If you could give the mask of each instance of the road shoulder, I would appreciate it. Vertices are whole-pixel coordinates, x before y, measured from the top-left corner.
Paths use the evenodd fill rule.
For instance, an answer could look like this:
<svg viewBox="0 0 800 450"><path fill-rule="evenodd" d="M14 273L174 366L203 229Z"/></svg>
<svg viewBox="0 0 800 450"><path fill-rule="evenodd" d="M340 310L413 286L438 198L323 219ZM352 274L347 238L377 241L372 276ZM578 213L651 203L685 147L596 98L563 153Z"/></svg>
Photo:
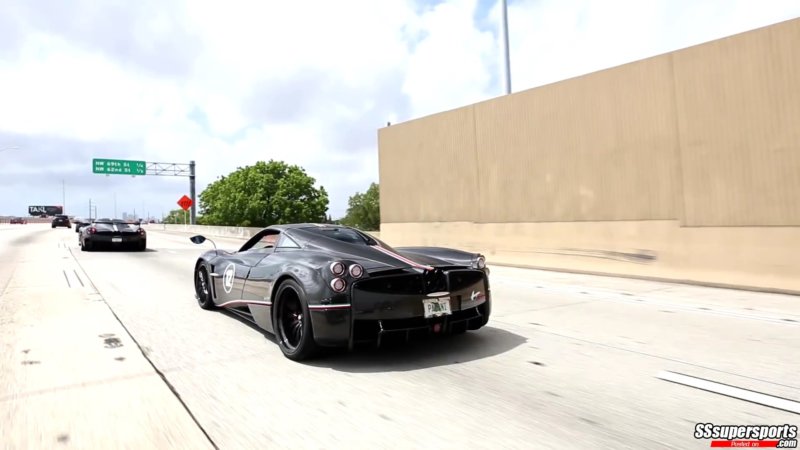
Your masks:
<svg viewBox="0 0 800 450"><path fill-rule="evenodd" d="M19 257L0 301L0 365L0 421L3 425L3 446L14 449L69 447L92 448L213 448L206 436L150 363L61 242L39 242L53 238L35 239Z"/></svg>

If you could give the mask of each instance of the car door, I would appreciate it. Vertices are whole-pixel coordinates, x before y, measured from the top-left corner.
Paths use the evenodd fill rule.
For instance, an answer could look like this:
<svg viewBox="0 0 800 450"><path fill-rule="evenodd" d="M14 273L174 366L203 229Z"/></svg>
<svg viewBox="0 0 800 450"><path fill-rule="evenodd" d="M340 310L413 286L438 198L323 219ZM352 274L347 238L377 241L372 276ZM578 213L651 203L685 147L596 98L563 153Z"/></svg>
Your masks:
<svg viewBox="0 0 800 450"><path fill-rule="evenodd" d="M225 305L231 302L241 300L241 289L243 285L243 281L247 276L249 272L249 267L245 262L244 254L234 254L226 257L221 261L219 261L215 264L214 271L211 275L213 280L216 297L216 305Z"/></svg>
<svg viewBox="0 0 800 450"><path fill-rule="evenodd" d="M246 300L243 295L243 289L249 276L252 267L256 265L266 255L263 251L255 250L251 250L238 253L225 258L225 261L217 265L214 276L217 296L217 305ZM243 301L241 304L231 304L232 307L247 307Z"/></svg>
<svg viewBox="0 0 800 450"><path fill-rule="evenodd" d="M284 266L287 261L285 250L299 249L299 246L283 234L278 237L274 248L266 249L267 255L253 266L244 287L243 295L249 303L249 309L255 322L262 328L270 332L274 332L271 317L272 302L271 301L274 284Z"/></svg>

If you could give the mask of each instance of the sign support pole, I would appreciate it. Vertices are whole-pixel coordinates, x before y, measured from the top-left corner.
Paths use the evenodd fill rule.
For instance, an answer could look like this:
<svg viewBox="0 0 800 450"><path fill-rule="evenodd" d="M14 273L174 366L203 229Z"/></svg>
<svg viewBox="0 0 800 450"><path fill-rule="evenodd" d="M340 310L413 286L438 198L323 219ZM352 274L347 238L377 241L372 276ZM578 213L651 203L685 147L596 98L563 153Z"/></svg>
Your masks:
<svg viewBox="0 0 800 450"><path fill-rule="evenodd" d="M190 219L190 225L196 225L196 203L195 178L195 161L191 160L189 165L190 171L189 177L190 185L190 197L192 201Z"/></svg>

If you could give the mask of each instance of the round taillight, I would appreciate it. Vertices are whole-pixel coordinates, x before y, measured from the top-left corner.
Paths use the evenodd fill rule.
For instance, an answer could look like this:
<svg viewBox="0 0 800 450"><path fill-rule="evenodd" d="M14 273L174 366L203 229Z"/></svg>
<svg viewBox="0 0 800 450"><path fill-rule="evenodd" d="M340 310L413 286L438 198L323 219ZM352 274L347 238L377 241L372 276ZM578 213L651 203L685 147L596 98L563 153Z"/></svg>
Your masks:
<svg viewBox="0 0 800 450"><path fill-rule="evenodd" d="M88 230L90 234L93 234L97 232L95 231L97 231L95 227L90 227L89 230Z"/></svg>
<svg viewBox="0 0 800 450"><path fill-rule="evenodd" d="M349 267L349 271L350 275L354 278L359 278L363 275L364 271L364 270L362 266L358 264L354 264Z"/></svg>
<svg viewBox="0 0 800 450"><path fill-rule="evenodd" d="M344 291L346 287L346 283L344 279L340 278L336 278L331 281L331 288L336 292L342 292Z"/></svg>
<svg viewBox="0 0 800 450"><path fill-rule="evenodd" d="M340 262L335 262L330 265L330 269L332 273L338 277L344 275L346 268L344 264Z"/></svg>

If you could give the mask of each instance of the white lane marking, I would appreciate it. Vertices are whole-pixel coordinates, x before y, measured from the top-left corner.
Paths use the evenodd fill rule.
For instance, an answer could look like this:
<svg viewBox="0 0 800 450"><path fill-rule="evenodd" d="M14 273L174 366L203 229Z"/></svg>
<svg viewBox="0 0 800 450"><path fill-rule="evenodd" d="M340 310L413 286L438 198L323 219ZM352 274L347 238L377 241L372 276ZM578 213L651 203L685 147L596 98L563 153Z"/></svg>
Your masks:
<svg viewBox="0 0 800 450"><path fill-rule="evenodd" d="M661 371L657 376L657 378L667 381L688 386L742 400L798 414L800 414L800 402L729 385L699 378L668 371Z"/></svg>
<svg viewBox="0 0 800 450"><path fill-rule="evenodd" d="M750 320L755 320L791 326L800 326L800 321L789 321L777 316L797 316L790 313L778 313L770 312L771 316L742 313L737 311L721 309L716 305L709 304L693 305L687 305L666 301L660 301L656 298L644 295L628 295L621 292L602 288L586 288L557 285L545 283L535 283L503 277L492 277L501 283L523 285L532 289L571 296L581 297L610 302L662 307L680 311Z"/></svg>

